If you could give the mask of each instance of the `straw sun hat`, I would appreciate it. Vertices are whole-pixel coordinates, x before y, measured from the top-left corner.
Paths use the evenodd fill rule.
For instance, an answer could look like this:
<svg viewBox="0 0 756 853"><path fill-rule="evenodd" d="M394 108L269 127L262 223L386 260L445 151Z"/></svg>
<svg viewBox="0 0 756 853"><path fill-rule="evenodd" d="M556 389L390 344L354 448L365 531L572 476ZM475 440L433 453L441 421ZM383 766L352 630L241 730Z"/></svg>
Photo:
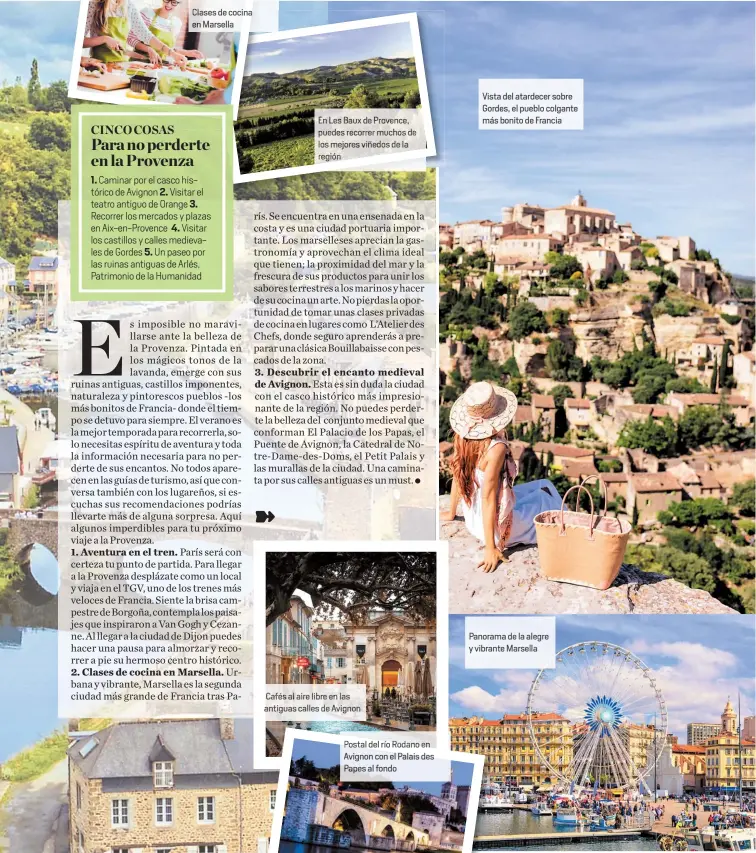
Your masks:
<svg viewBox="0 0 756 853"><path fill-rule="evenodd" d="M518 404L516 396L510 391L500 386L487 382L479 382L471 384L463 395L453 404L450 414L450 424L455 433L466 439L483 439L495 435L507 426L514 418Z"/></svg>

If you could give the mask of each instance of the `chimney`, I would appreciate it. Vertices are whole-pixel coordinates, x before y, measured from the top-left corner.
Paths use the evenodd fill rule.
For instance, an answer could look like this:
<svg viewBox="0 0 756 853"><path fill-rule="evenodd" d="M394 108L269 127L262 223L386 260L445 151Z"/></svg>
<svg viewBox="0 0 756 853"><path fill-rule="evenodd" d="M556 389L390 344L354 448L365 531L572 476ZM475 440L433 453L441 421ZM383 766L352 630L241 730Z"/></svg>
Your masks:
<svg viewBox="0 0 756 853"><path fill-rule="evenodd" d="M235 734L234 719L230 717L223 717L219 719L220 735L222 740L226 741L235 739Z"/></svg>

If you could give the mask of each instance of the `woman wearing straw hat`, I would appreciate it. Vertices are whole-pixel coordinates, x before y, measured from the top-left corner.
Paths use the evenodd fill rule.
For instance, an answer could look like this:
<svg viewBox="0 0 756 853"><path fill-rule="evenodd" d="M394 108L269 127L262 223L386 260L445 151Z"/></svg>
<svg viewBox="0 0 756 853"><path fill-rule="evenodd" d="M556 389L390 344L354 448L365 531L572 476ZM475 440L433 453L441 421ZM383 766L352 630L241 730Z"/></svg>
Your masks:
<svg viewBox="0 0 756 853"><path fill-rule="evenodd" d="M518 403L514 393L488 381L471 384L451 408L450 425L454 432L454 454L451 464L453 475L450 510L443 520L454 520L460 501L468 530L485 545L485 553L479 565L486 572L493 572L501 561L506 562L501 549L519 544L535 544L535 532L533 517L546 509L559 509L561 502L557 489L547 480L539 480L514 487L517 469L505 431L514 418Z"/></svg>

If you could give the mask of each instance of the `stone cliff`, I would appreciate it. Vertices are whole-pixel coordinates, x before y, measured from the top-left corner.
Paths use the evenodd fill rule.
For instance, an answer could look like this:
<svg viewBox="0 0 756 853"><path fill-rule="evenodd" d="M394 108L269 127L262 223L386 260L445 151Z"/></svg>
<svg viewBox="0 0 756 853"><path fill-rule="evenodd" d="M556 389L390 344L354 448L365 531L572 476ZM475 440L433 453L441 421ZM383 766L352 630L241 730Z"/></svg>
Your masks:
<svg viewBox="0 0 756 853"><path fill-rule="evenodd" d="M705 591L692 589L666 576L644 572L634 566L624 565L611 589L603 591L546 580L540 573L537 547L517 548L507 553L510 562L501 564L494 573L487 574L476 567L482 557L482 546L468 532L462 520L441 524L441 538L449 541L449 588L450 608L453 613L485 613L569 614L588 613L605 614L734 614L734 610L722 604ZM442 512L448 508L448 496L441 499Z"/></svg>

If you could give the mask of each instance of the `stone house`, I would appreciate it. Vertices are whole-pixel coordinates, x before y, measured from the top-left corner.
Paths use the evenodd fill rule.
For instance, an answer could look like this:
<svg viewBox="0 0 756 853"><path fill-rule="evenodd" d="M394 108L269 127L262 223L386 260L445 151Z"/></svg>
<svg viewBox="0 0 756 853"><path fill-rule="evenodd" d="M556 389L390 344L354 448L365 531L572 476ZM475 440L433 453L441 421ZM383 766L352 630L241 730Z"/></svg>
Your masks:
<svg viewBox="0 0 756 853"><path fill-rule="evenodd" d="M716 357L718 365L720 364L725 343L725 338L720 336L710 336L706 335L694 339L691 345L691 356L693 364L701 364L711 361Z"/></svg>
<svg viewBox="0 0 756 853"><path fill-rule="evenodd" d="M726 487L720 483L716 476L708 467L702 470L699 465L695 467L685 460L676 460L673 464L667 463L666 471L676 477L681 484L686 495L690 499L709 497L724 499L727 493Z"/></svg>
<svg viewBox="0 0 756 853"><path fill-rule="evenodd" d="M542 433L549 438L553 438L555 429L556 405L553 396L535 393L531 395L531 402L519 404L515 414L514 424L528 426L532 424L540 424Z"/></svg>
<svg viewBox="0 0 756 853"><path fill-rule="evenodd" d="M673 764L679 768L682 775L683 790L687 793L702 793L705 785L706 769L706 746L698 744L675 744L671 746Z"/></svg>
<svg viewBox="0 0 756 853"><path fill-rule="evenodd" d="M604 247L588 245L576 245L571 251L580 262L586 272L586 278L588 278L587 269L591 268L590 281L594 282L599 279L612 276L616 270L621 267L614 251Z"/></svg>
<svg viewBox="0 0 756 853"><path fill-rule="evenodd" d="M633 262L643 261L644 256L642 250L637 246L626 246L623 243L615 252L616 258L621 268L627 272L631 271Z"/></svg>
<svg viewBox="0 0 756 853"><path fill-rule="evenodd" d="M254 769L251 719L220 719L216 718L119 722L74 743L68 750L70 830L70 853L264 853L268 846L279 773Z"/></svg>
<svg viewBox="0 0 756 853"><path fill-rule="evenodd" d="M504 237L496 242L494 248L494 256L495 264L504 264L503 258L517 256L524 260L531 260L542 261L547 252L561 248L561 241L547 234L529 234L519 235L515 234Z"/></svg>
<svg viewBox="0 0 756 853"><path fill-rule="evenodd" d="M16 269L14 264L0 257L0 290L4 291L15 287L16 279Z"/></svg>
<svg viewBox="0 0 756 853"><path fill-rule="evenodd" d="M672 502L681 502L683 497L683 488L679 481L670 473L637 473L628 475L627 498L627 511L632 518L636 511L639 524L648 524L656 522L658 512L667 509Z"/></svg>
<svg viewBox="0 0 756 853"><path fill-rule="evenodd" d="M600 473L600 479L606 489L607 501L610 502L617 501L620 497L622 502L626 507L627 502L628 474L623 472L616 473Z"/></svg>
<svg viewBox="0 0 756 853"><path fill-rule="evenodd" d="M751 401L752 405L756 405L756 353L753 351L738 353L733 357L733 375L737 384L737 390Z"/></svg>
<svg viewBox="0 0 756 853"><path fill-rule="evenodd" d="M566 462L580 459L593 461L594 455L594 450L587 448L580 448L570 445L553 442L537 442L533 448L534 451L539 458L548 458L548 454L552 454L553 458L552 466L560 472Z"/></svg>
<svg viewBox="0 0 756 853"><path fill-rule="evenodd" d="M547 233L558 233L567 236L584 233L593 234L607 233L615 230L615 214L603 209L588 207L585 199L579 192L570 204L544 210L544 228Z"/></svg>
<svg viewBox="0 0 756 853"><path fill-rule="evenodd" d="M676 409L682 414L690 407L704 405L719 406L721 402L720 394L702 393L681 393L673 392L668 395L667 404ZM754 415L754 407L749 400L741 396L732 394L725 398L725 402L733 411L736 423L740 426L748 426Z"/></svg>
<svg viewBox="0 0 756 853"><path fill-rule="evenodd" d="M583 398L566 398L564 404L565 415L570 427L578 437L585 433L590 429L593 415L591 408L590 400Z"/></svg>
<svg viewBox="0 0 756 853"><path fill-rule="evenodd" d="M522 277L532 280L547 280L550 274L551 264L538 261L531 261L520 266L518 270Z"/></svg>
<svg viewBox="0 0 756 853"><path fill-rule="evenodd" d="M679 416L679 410L671 406L656 404L633 404L616 407L615 416L620 429L628 420L639 421L646 421L649 417L655 420L661 420L667 416L676 421Z"/></svg>
<svg viewBox="0 0 756 853"><path fill-rule="evenodd" d="M574 483L578 484L588 477L596 475L598 471L592 458L580 459L568 460L563 463L561 473Z"/></svg>
<svg viewBox="0 0 756 853"><path fill-rule="evenodd" d="M28 273L28 288L30 293L41 296L46 295L51 298L57 297L58 289L58 257L50 257L34 256L30 261Z"/></svg>

